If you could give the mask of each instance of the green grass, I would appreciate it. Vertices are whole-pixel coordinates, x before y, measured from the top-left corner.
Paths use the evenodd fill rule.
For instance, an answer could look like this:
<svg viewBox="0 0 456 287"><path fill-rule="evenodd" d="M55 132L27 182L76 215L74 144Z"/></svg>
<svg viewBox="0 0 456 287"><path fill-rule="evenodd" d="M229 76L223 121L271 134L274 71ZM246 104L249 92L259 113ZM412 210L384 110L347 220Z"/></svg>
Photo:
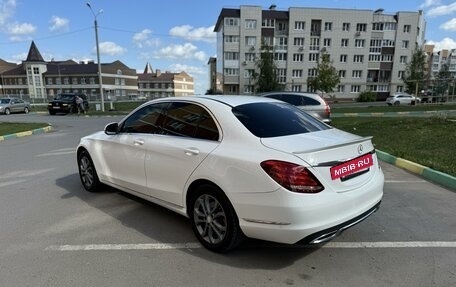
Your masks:
<svg viewBox="0 0 456 287"><path fill-rule="evenodd" d="M18 123L4 122L0 122L0 136L4 136L6 135L13 134L21 132L28 131L45 127L49 125L50 124L44 123Z"/></svg>
<svg viewBox="0 0 456 287"><path fill-rule="evenodd" d="M409 105L403 106L387 106L386 104L383 106L378 106L356 107L331 107L331 113L366 113L389 112L400 112L421 111L431 111L452 110L456 110L456 104L421 104L413 106Z"/></svg>
<svg viewBox="0 0 456 287"><path fill-rule="evenodd" d="M346 131L363 136L373 136L373 142L376 148L397 157L403 158L451 175L456 177L456 150L455 146L456 138L456 120L435 117L423 118L354 118L333 118L333 126Z"/></svg>

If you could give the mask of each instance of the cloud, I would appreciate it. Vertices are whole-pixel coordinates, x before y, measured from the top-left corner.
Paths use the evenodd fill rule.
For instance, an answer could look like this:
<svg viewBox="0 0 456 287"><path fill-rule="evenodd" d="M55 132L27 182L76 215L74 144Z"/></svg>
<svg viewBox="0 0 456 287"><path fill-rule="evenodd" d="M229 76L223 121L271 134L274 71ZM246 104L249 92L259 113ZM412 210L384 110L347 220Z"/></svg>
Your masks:
<svg viewBox="0 0 456 287"><path fill-rule="evenodd" d="M427 16L431 17L435 17L445 15L451 14L454 12L456 12L456 2L453 3L448 5L444 5L438 6L429 10L427 14Z"/></svg>
<svg viewBox="0 0 456 287"><path fill-rule="evenodd" d="M138 48L151 47L157 47L161 44L159 39L150 39L150 34L151 36L152 31L148 29L145 29L140 32L135 34L134 35L132 39L134 43Z"/></svg>
<svg viewBox="0 0 456 287"><path fill-rule="evenodd" d="M451 50L449 49L454 49L455 46L456 48L456 41L450 38L446 37L441 41L429 41L425 43L428 45L434 45L436 50L438 51L444 49Z"/></svg>
<svg viewBox="0 0 456 287"><path fill-rule="evenodd" d="M186 43L182 45L172 45L165 47L154 53L156 58L161 58L182 59L195 59L201 61L206 61L208 56L202 51L198 51L197 47L190 43Z"/></svg>
<svg viewBox="0 0 456 287"><path fill-rule="evenodd" d="M121 55L127 52L127 49L120 46L112 42L103 42L99 44L100 54L108 55L112 56L116 56ZM96 48L95 46L94 51L96 54Z"/></svg>
<svg viewBox="0 0 456 287"><path fill-rule="evenodd" d="M168 70L172 72L177 73L184 71L190 75L206 75L207 73L207 67L202 67L192 66L180 64L171 64L168 69Z"/></svg>
<svg viewBox="0 0 456 287"><path fill-rule="evenodd" d="M418 7L423 8L427 8L432 6L436 6L441 4L441 1L439 0L425 0L425 2Z"/></svg>
<svg viewBox="0 0 456 287"><path fill-rule="evenodd" d="M3 0L5 1L0 1L0 25L3 25L11 18L15 11L16 5L16 0Z"/></svg>
<svg viewBox="0 0 456 287"><path fill-rule="evenodd" d="M180 37L190 41L202 41L206 42L215 43L216 41L216 34L217 33L213 32L215 26L194 28L193 26L187 25L183 25L181 26L177 26L172 28L169 32L170 36Z"/></svg>
<svg viewBox="0 0 456 287"><path fill-rule="evenodd" d="M456 31L456 18L455 18L451 19L452 20L446 22L441 25L440 26L441 29L449 31Z"/></svg>
<svg viewBox="0 0 456 287"><path fill-rule="evenodd" d="M56 16L52 16L51 20L48 22L51 24L49 28L50 31L67 31L69 28L69 20L65 18L63 18Z"/></svg>
<svg viewBox="0 0 456 287"><path fill-rule="evenodd" d="M27 23L12 23L14 24L9 24L7 27L7 33L10 34L9 39L14 42L23 41L26 39L28 40L32 39L31 35L35 33L37 29L36 27L31 24Z"/></svg>

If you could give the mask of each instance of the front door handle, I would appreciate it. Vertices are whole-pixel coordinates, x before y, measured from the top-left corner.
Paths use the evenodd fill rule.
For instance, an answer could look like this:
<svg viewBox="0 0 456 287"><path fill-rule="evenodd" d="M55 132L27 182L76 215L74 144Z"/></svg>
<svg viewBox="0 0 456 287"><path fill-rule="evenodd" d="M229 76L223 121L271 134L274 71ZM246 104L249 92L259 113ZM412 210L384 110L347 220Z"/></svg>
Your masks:
<svg viewBox="0 0 456 287"><path fill-rule="evenodd" d="M143 139L135 139L133 143L135 146L141 146L145 144L143 143L145 143Z"/></svg>
<svg viewBox="0 0 456 287"><path fill-rule="evenodd" d="M188 148L184 150L185 154L189 156L198 155L200 151L196 148Z"/></svg>

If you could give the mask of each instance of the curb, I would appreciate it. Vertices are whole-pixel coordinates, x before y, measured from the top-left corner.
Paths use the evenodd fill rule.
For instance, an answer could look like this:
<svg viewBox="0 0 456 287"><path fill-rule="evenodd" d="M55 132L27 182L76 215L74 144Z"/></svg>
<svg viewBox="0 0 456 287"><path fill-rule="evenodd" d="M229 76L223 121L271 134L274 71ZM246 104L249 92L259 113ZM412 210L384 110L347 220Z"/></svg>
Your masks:
<svg viewBox="0 0 456 287"><path fill-rule="evenodd" d="M0 137L0 142L5 140L23 137L32 135L37 134L46 133L51 131L52 130L52 126L50 125L43 128L36 129L28 131L12 134L1 136Z"/></svg>
<svg viewBox="0 0 456 287"><path fill-rule="evenodd" d="M395 157L385 152L379 150L375 150L379 159L383 161L404 169L421 176L426 179L433 182L448 188L453 191L456 191L456 177L437 171L425 166L406 160L401 158Z"/></svg>

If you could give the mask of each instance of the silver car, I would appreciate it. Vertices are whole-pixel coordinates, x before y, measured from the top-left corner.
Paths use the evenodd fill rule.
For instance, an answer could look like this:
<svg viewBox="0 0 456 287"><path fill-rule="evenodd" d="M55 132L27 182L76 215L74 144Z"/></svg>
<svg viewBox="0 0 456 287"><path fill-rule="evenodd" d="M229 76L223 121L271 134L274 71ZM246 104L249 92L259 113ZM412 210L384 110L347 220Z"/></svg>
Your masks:
<svg viewBox="0 0 456 287"><path fill-rule="evenodd" d="M320 95L313 93L292 92L281 91L277 92L271 92L259 94L261 96L280 100L296 106L314 117L327 124L331 125L330 111L330 107Z"/></svg>
<svg viewBox="0 0 456 287"><path fill-rule="evenodd" d="M388 97L386 100L387 105L391 106L392 105L408 105L412 104L412 101L414 101L418 103L422 100L421 99L406 93L398 93Z"/></svg>
<svg viewBox="0 0 456 287"><path fill-rule="evenodd" d="M31 106L30 108L30 103L18 98L0 98L0 113L7 115L18 112L29 113Z"/></svg>

